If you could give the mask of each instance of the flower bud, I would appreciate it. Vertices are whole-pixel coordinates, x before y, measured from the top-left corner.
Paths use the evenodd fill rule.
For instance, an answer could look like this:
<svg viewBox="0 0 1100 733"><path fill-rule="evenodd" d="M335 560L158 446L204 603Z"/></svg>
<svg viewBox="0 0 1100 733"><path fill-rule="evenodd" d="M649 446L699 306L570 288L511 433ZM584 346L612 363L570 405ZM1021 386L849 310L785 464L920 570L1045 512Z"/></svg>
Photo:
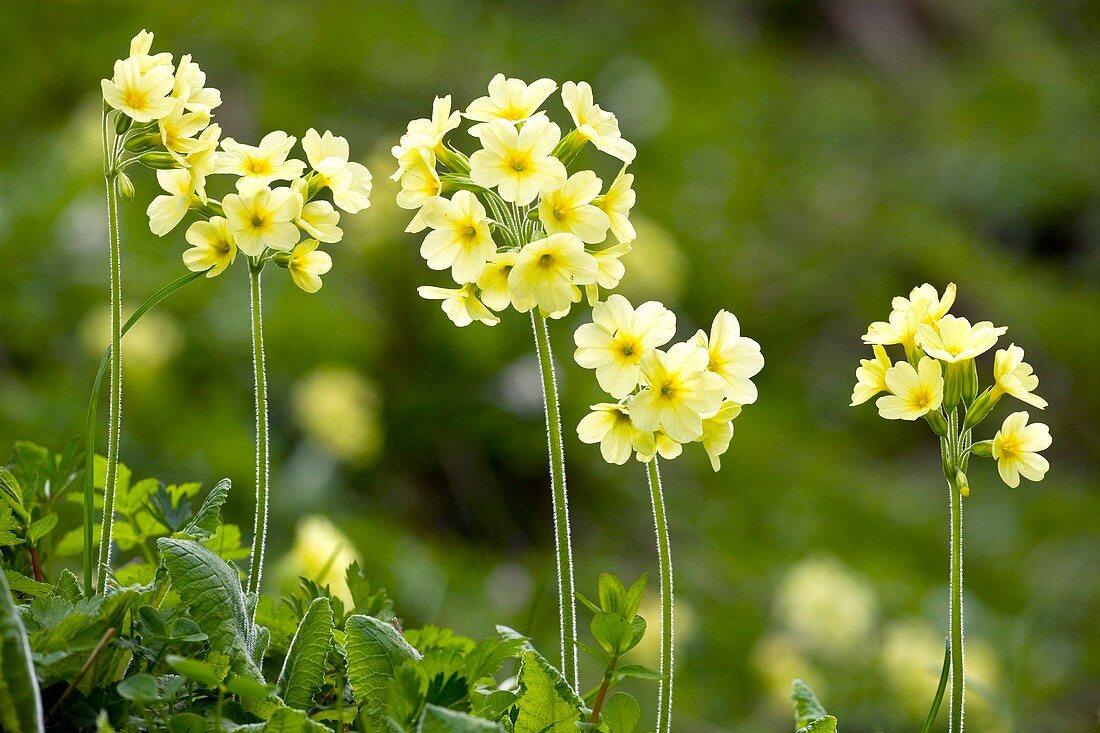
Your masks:
<svg viewBox="0 0 1100 733"><path fill-rule="evenodd" d="M947 445L946 439L941 440L941 460L944 476L949 479L956 474L956 471L954 461L951 455L951 451Z"/></svg>
<svg viewBox="0 0 1100 733"><path fill-rule="evenodd" d="M284 268L288 267L292 257L291 253L283 252L275 254L272 260L276 265Z"/></svg>
<svg viewBox="0 0 1100 733"><path fill-rule="evenodd" d="M970 495L970 489L967 477L965 473L961 471L957 471L955 478L955 485L957 486L961 496L966 497Z"/></svg>
<svg viewBox="0 0 1100 733"><path fill-rule="evenodd" d="M179 162L170 154L166 152L146 152L138 158L139 163L149 168L166 170L173 169L180 167Z"/></svg>
<svg viewBox="0 0 1100 733"><path fill-rule="evenodd" d="M929 412L925 415L925 419L936 434L942 437L948 436L948 425L943 415L939 410Z"/></svg>
<svg viewBox="0 0 1100 733"><path fill-rule="evenodd" d="M945 410L950 411L954 409L962 397L965 366L964 364L953 363L948 365L944 379L943 406Z"/></svg>
<svg viewBox="0 0 1100 733"><path fill-rule="evenodd" d="M576 130L572 130L561 139L551 154L560 160L563 164L568 165L579 153L588 141L585 137L581 136Z"/></svg>
<svg viewBox="0 0 1100 733"><path fill-rule="evenodd" d="M160 135L153 133L148 133L146 134L136 135L129 138L124 142L124 147L127 151L135 153L141 153L151 150L159 145L161 141Z"/></svg>
<svg viewBox="0 0 1100 733"><path fill-rule="evenodd" d="M135 193L135 188L130 178L125 172L119 171L116 177L116 181L118 193L124 200L129 201L133 200Z"/></svg>
<svg viewBox="0 0 1100 733"><path fill-rule="evenodd" d="M127 115L121 112L119 112L115 119L115 128L116 134L121 135L125 134L131 127L133 120Z"/></svg>
<svg viewBox="0 0 1100 733"><path fill-rule="evenodd" d="M436 150L436 155L439 162L446 166L451 172L463 175L468 175L470 171L470 166L468 158L461 152L447 146L443 145L440 150Z"/></svg>
<svg viewBox="0 0 1100 733"><path fill-rule="evenodd" d="M979 385L975 360L969 359L963 371L962 398L966 404L971 404L974 400L977 394Z"/></svg>
<svg viewBox="0 0 1100 733"><path fill-rule="evenodd" d="M992 440L984 440L973 444L970 449L972 455L984 458L992 457Z"/></svg>
<svg viewBox="0 0 1100 733"><path fill-rule="evenodd" d="M971 430L983 421L996 405L999 399L999 395L994 395L991 389L987 388L984 392L975 399L968 409L965 416L963 424L963 431Z"/></svg>

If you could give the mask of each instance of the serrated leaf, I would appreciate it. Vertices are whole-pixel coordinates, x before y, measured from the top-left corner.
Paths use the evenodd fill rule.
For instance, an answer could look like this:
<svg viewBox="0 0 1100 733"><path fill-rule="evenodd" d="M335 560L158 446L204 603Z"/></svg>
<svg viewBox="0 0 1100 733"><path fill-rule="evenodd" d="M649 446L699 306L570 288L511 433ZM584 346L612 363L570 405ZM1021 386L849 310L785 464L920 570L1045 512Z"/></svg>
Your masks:
<svg viewBox="0 0 1100 733"><path fill-rule="evenodd" d="M477 695L472 696L473 703L472 707L473 711L482 717L493 720L498 720L514 705L518 698L515 692L508 690L493 690L480 699Z"/></svg>
<svg viewBox="0 0 1100 733"><path fill-rule="evenodd" d="M469 733L504 732L505 728L501 725L488 720L471 716L467 714L434 705L427 704L424 709L416 729L417 733Z"/></svg>
<svg viewBox="0 0 1100 733"><path fill-rule="evenodd" d="M601 714L601 719L610 729L611 733L634 733L637 727L641 717L640 707L636 699L627 693L615 693L606 701Z"/></svg>
<svg viewBox="0 0 1100 733"><path fill-rule="evenodd" d="M525 640L499 637L491 637L478 642L464 657L465 675L473 684L494 674L503 664L505 660L516 656L525 644Z"/></svg>
<svg viewBox="0 0 1100 733"><path fill-rule="evenodd" d="M345 625L348 675L356 702L372 710L380 709L385 701L384 689L389 680L393 678L395 669L407 659L420 660L420 654L389 624L369 616L351 615Z"/></svg>
<svg viewBox="0 0 1100 733"><path fill-rule="evenodd" d="M323 685L328 667L327 660L333 641L334 621L331 603L327 598L321 597L312 602L298 627L290 645L275 687L287 706L308 711L313 707L313 700Z"/></svg>
<svg viewBox="0 0 1100 733"><path fill-rule="evenodd" d="M221 509L228 497L232 482L227 478L223 478L213 487L192 519L175 534L180 536L198 539L206 539L214 536L221 524Z"/></svg>
<svg viewBox="0 0 1100 733"><path fill-rule="evenodd" d="M263 683L263 676L251 657L257 640L255 631L237 570L209 549L194 541L162 537L157 542L174 588L195 622L208 637L211 648L229 653L235 673Z"/></svg>
<svg viewBox="0 0 1100 733"><path fill-rule="evenodd" d="M794 703L796 729L804 728L813 722L825 717L827 713L808 684L799 678L792 681L792 691L791 696Z"/></svg>
<svg viewBox="0 0 1100 733"><path fill-rule="evenodd" d="M8 586L9 592L15 592L28 596L35 597L50 593L54 589L48 584L39 582L18 572L8 569L4 569L4 573Z"/></svg>
<svg viewBox="0 0 1100 733"><path fill-rule="evenodd" d="M43 713L36 676L27 635L11 595L6 579L0 574L0 729L14 733L44 732Z"/></svg>
<svg viewBox="0 0 1100 733"><path fill-rule="evenodd" d="M67 601L74 603L83 598L83 592L79 581L73 573L67 569L63 569L59 575L56 585L57 595Z"/></svg>
<svg viewBox="0 0 1100 733"><path fill-rule="evenodd" d="M518 680L521 693L518 703L518 714L513 733L576 733L576 723L582 718L581 708L584 704L558 671L548 661L535 651L529 650L524 653Z"/></svg>
<svg viewBox="0 0 1100 733"><path fill-rule="evenodd" d="M304 712L288 708L277 708L266 722L246 725L237 726L234 730L240 732L253 731L263 733L331 733L330 729L318 722L311 720Z"/></svg>
<svg viewBox="0 0 1100 733"><path fill-rule="evenodd" d="M808 725L798 730L797 733L837 733L837 719L831 715L827 715L813 721Z"/></svg>
<svg viewBox="0 0 1100 733"><path fill-rule="evenodd" d="M40 539L52 531L57 524L59 516L55 513L51 513L30 524L27 530L27 539L33 546Z"/></svg>

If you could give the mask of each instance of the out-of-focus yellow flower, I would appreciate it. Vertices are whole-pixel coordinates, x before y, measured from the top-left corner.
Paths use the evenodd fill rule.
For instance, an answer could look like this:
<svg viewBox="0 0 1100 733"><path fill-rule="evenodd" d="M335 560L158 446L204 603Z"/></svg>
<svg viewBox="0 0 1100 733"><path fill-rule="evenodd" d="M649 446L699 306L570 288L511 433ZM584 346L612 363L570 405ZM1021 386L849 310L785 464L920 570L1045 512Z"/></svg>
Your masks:
<svg viewBox="0 0 1100 733"><path fill-rule="evenodd" d="M509 285L516 308L524 313L537 305L543 313L555 317L560 317L567 313L571 303L580 299L580 293L576 286L595 283L598 273L596 259L584 250L583 243L572 234L558 233L526 244L517 255L515 264L509 274Z"/></svg>
<svg viewBox="0 0 1100 733"><path fill-rule="evenodd" d="M608 190L603 195L596 198L593 203L606 213L609 218L611 232L619 243L628 243L634 241L637 235L634 227L629 218L629 213L636 202L636 195L632 187L635 175L627 173L623 170L618 175Z"/></svg>
<svg viewBox="0 0 1100 733"><path fill-rule="evenodd" d="M144 73L158 66L164 66L171 70L173 55L168 52L162 52L155 54L150 53L155 34L143 29L131 39L129 51L129 58L135 61L140 71Z"/></svg>
<svg viewBox="0 0 1100 733"><path fill-rule="evenodd" d="M1034 374L1031 365L1023 361L1024 355L1023 349L1011 343L1007 349L1000 349L995 353L994 364L994 376L995 382L991 394L992 399L998 399L1006 393L1039 409L1045 409L1048 403L1042 398L1032 393L1038 386L1038 377Z"/></svg>
<svg viewBox="0 0 1100 733"><path fill-rule="evenodd" d="M225 218L216 216L207 221L197 221L191 224L187 230L185 240L193 246L183 253L183 262L189 270L197 272L205 271L208 278L212 278L220 274L235 261L237 250L232 233Z"/></svg>
<svg viewBox="0 0 1100 733"><path fill-rule="evenodd" d="M881 392L889 390L885 380L886 371L891 368L892 363L883 346L879 344L873 344L874 359L860 360L861 366L857 368L856 373L857 383L853 391L850 406L862 404Z"/></svg>
<svg viewBox="0 0 1100 733"><path fill-rule="evenodd" d="M740 335L740 326L736 316L725 310L720 310L713 319L710 335L700 329L690 341L708 352L709 360L707 369L721 377L725 383L725 397L741 405L755 403L759 391L750 379L762 370L764 361L759 344L754 340Z"/></svg>
<svg viewBox="0 0 1100 733"><path fill-rule="evenodd" d="M183 347L186 338L174 318L165 311L153 311L144 315L125 335L126 358L123 364L127 374L142 377L156 372L177 356ZM110 308L103 307L93 310L82 321L79 328L80 340L88 354L99 358L111 341ZM132 312L133 308L126 308L123 315L126 319Z"/></svg>
<svg viewBox="0 0 1100 733"><path fill-rule="evenodd" d="M229 194L223 199L222 206L240 251L250 256L258 256L267 248L282 251L290 251L300 238L299 230L294 223L302 207L300 195L290 188L281 187L273 189L264 186L239 194Z"/></svg>
<svg viewBox="0 0 1100 733"><path fill-rule="evenodd" d="M183 102L186 109L193 112L202 111L208 112L222 104L220 90L205 87L206 75L201 69L198 64L193 62L190 53L182 56L176 69L172 95Z"/></svg>
<svg viewBox="0 0 1100 733"><path fill-rule="evenodd" d="M757 641L751 653L752 664L765 684L770 702L777 712L781 711L785 715L789 715L791 686L791 680L797 678L809 679L817 694L824 698L828 697L827 677L820 672L801 649L797 641L788 634L773 633L764 636Z"/></svg>
<svg viewBox="0 0 1100 733"><path fill-rule="evenodd" d="M582 242L592 244L603 242L611 223L607 214L600 208L591 203L599 194L603 182L591 171L584 170L576 173L567 179L561 188L544 194L539 202L538 214L545 231L550 234L562 232L575 234Z"/></svg>
<svg viewBox="0 0 1100 733"><path fill-rule="evenodd" d="M392 155L398 162L398 168L390 179L399 181L418 156L409 154L419 150L429 154L430 164L434 169L435 160L434 155L444 151L443 139L448 132L458 127L461 121L460 113L451 111L451 95L436 97L433 103L433 111L431 119L421 118L410 121L407 127L407 131L401 138L399 144L391 148Z"/></svg>
<svg viewBox="0 0 1100 733"><path fill-rule="evenodd" d="M562 85L562 98L564 105L572 117L579 135L593 143L596 148L628 164L632 162L637 154L634 145L622 138L617 119L614 114L601 109L599 105L594 104L591 86L583 81L578 84L568 81Z"/></svg>
<svg viewBox="0 0 1100 733"><path fill-rule="evenodd" d="M443 197L434 197L426 201L420 213L422 221L433 230L424 238L420 252L432 270L444 270L450 268L453 279L459 284L474 282L481 276L487 262L497 249L491 235L484 207L474 194L464 189L455 193L450 200Z"/></svg>
<svg viewBox="0 0 1100 733"><path fill-rule="evenodd" d="M479 126L478 132L483 148L470 156L470 177L477 185L489 188L496 187L503 200L523 206L530 204L539 194L560 188L568 176L561 161L551 155L560 138L559 127L542 116L530 118L519 130L509 121L497 119Z"/></svg>
<svg viewBox="0 0 1100 733"><path fill-rule="evenodd" d="M831 557L812 557L800 561L791 568L780 582L775 602L775 612L778 620L799 642L803 648L830 658L842 657L864 646L875 628L878 616L878 601L873 587L860 575Z"/></svg>
<svg viewBox="0 0 1100 733"><path fill-rule="evenodd" d="M717 473L721 467L720 457L728 450L734 431L733 420L742 412L742 405L727 399L713 414L703 416L703 432L699 440L707 454L713 470Z"/></svg>
<svg viewBox="0 0 1100 733"><path fill-rule="evenodd" d="M476 289L473 284L467 284L457 289L452 289L430 286L422 286L418 288L418 294L423 298L430 300L442 300L441 307L445 314L459 327L465 327L475 321L491 326L498 324L500 319L492 313L478 298Z"/></svg>
<svg viewBox="0 0 1100 733"><path fill-rule="evenodd" d="M353 215L370 206L369 196L372 188L372 176L366 167L354 161L349 161L350 150L346 138L334 135L327 130L321 135L311 127L303 137L302 144L309 163L316 173L316 181L322 186L330 189L336 206Z"/></svg>
<svg viewBox="0 0 1100 733"><path fill-rule="evenodd" d="M124 113L136 122L145 123L157 120L171 113L176 101L169 96L172 90L173 80L171 66L154 65L143 72L139 60L133 57L116 61L112 79L100 81L104 99L111 107Z"/></svg>
<svg viewBox="0 0 1100 733"><path fill-rule="evenodd" d="M238 175L237 188L242 193L248 193L277 180L285 180L290 181L300 176L305 168L305 162L287 158L297 139L283 131L277 130L266 134L257 147L240 143L231 138L226 138L221 142L222 150L216 156L216 173Z"/></svg>
<svg viewBox="0 0 1100 733"><path fill-rule="evenodd" d="M318 369L303 380L294 390L293 405L295 419L309 437L342 460L357 464L365 463L378 454L383 442L383 435L379 419L379 401L375 390L361 374L349 367L331 366Z"/></svg>
<svg viewBox="0 0 1100 733"><path fill-rule="evenodd" d="M556 82L547 78L539 79L529 85L518 78L507 78L499 72L488 84L488 95L474 100L467 108L465 115L468 119L484 123L499 119L512 123L522 122L535 115L543 103L557 88Z"/></svg>
<svg viewBox="0 0 1100 733"><path fill-rule="evenodd" d="M633 423L627 409L624 405L612 403L601 403L590 406L591 412L582 419L577 427L577 433L580 440L587 444L599 444L602 457L609 463L619 465L626 463L635 451L651 453L653 443L653 435L639 430Z"/></svg>
<svg viewBox="0 0 1100 733"><path fill-rule="evenodd" d="M516 253L511 251L499 252L492 256L475 283L481 291L481 298L485 305L494 311L501 311L507 308L512 303L511 292L508 285L509 275L516 262Z"/></svg>
<svg viewBox="0 0 1100 733"><path fill-rule="evenodd" d="M666 352L656 349L646 354L641 364L644 389L631 401L630 412L637 426L644 431L664 430L670 438L681 443L694 441L703 435L702 415L715 412L721 404L724 392L723 378L707 370L708 355L705 349L690 343L677 343Z"/></svg>
<svg viewBox="0 0 1100 733"><path fill-rule="evenodd" d="M995 327L989 320L972 324L966 318L946 315L932 323L921 323L918 328L918 335L921 346L928 355L952 364L971 360L992 348L999 337L1007 331L1007 327Z"/></svg>
<svg viewBox="0 0 1100 733"><path fill-rule="evenodd" d="M193 198L193 183L191 174L185 169L157 170L157 181L166 194L155 197L147 208L151 231L158 236L164 236L180 223L188 211Z"/></svg>
<svg viewBox="0 0 1100 733"><path fill-rule="evenodd" d="M573 357L580 366L594 370L600 387L614 398L621 399L633 392L641 376L641 361L647 353L669 342L675 334L676 315L659 302L649 301L634 309L625 297L615 294L593 307L593 322L581 325L573 335L577 348Z"/></svg>
<svg viewBox="0 0 1100 733"><path fill-rule="evenodd" d="M1027 412L1021 411L1013 413L1007 417L993 439L992 448L992 455L996 459L999 475L1008 486L1015 488L1019 486L1021 476L1031 481L1037 482L1042 480L1049 469L1049 462L1037 453L1051 446L1052 441L1048 426L1042 423L1028 424L1029 416Z"/></svg>
<svg viewBox="0 0 1100 733"><path fill-rule="evenodd" d="M298 522L293 546L281 564L282 574L287 577L303 576L322 585L327 585L334 596L339 598L346 604L351 604L353 600L346 581L346 568L360 558L351 540L328 519L319 515L307 515Z"/></svg>
<svg viewBox="0 0 1100 733"><path fill-rule="evenodd" d="M332 266L332 259L326 252L318 250L319 242L315 239L305 239L294 246L287 263L287 268L294 283L302 290L308 293L316 293L322 286L322 281L320 276L330 271Z"/></svg>
<svg viewBox="0 0 1100 733"><path fill-rule="evenodd" d="M885 381L891 394L879 398L876 402L880 415L886 419L916 420L932 411L940 409L943 399L943 390L944 384L940 362L931 357L922 357L916 369L907 362L900 362L887 369L885 376Z"/></svg>

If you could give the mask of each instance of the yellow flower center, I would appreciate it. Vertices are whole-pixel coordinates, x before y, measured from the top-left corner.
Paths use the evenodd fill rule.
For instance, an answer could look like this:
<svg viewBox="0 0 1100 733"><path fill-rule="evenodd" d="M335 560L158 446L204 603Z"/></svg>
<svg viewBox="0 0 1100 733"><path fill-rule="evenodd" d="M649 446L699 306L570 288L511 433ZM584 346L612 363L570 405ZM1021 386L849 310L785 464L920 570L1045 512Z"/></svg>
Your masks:
<svg viewBox="0 0 1100 733"><path fill-rule="evenodd" d="M660 394L667 399L673 399L676 395L676 385L670 381L663 384L660 388Z"/></svg>
<svg viewBox="0 0 1100 733"><path fill-rule="evenodd" d="M539 259L538 263L540 267L546 268L550 268L554 263L554 259L552 255L548 253L542 255Z"/></svg>
<svg viewBox="0 0 1100 733"><path fill-rule="evenodd" d="M919 409L929 409L929 408L933 401L933 396L930 389L927 387L923 387L913 392L911 399L913 406Z"/></svg>
<svg viewBox="0 0 1100 733"><path fill-rule="evenodd" d="M272 173L272 167L269 160L265 158L249 158L245 161L244 168L249 174L256 175L266 175Z"/></svg>
<svg viewBox="0 0 1100 733"><path fill-rule="evenodd" d="M144 109L148 103L148 96L146 93L132 89L127 91L124 97L124 101L126 105L133 109L138 110Z"/></svg>
<svg viewBox="0 0 1100 733"><path fill-rule="evenodd" d="M251 224L253 228L257 229L261 229L265 227L267 222L267 218L261 214L257 212L252 214L251 220Z"/></svg>
<svg viewBox="0 0 1100 733"><path fill-rule="evenodd" d="M527 156L522 154L513 154L508 161L508 166L517 173L521 173L525 171L529 165L529 160Z"/></svg>
<svg viewBox="0 0 1100 733"><path fill-rule="evenodd" d="M1015 457L1021 452L1019 440L1014 436L1002 436L999 445L1000 451L1005 458L1011 458Z"/></svg>
<svg viewBox="0 0 1100 733"><path fill-rule="evenodd" d="M637 362L641 358L643 350L642 346L638 340L632 336L619 333L616 338L616 348L626 361L633 362Z"/></svg>

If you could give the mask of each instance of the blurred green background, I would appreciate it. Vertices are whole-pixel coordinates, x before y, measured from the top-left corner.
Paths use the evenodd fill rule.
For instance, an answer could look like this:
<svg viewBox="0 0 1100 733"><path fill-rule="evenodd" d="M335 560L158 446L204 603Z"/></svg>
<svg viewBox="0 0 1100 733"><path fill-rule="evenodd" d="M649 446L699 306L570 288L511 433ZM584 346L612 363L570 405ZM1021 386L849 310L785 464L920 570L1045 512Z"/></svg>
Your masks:
<svg viewBox="0 0 1100 733"><path fill-rule="evenodd" d="M450 93L463 109L495 74L592 81L598 102L618 114L625 136L637 144L638 237L621 290L633 299L658 298L679 312L681 339L728 307L766 354L759 402L742 413L722 473L714 475L697 445L665 470L677 575L679 629L675 727L684 732L788 730L788 678L805 675L849 732L916 729L934 692L947 625L947 499L931 434L920 424L885 423L871 406L847 407L865 325L888 315L890 297L924 281L959 284L957 313L1006 325L1039 374L1054 442L1048 479L1010 491L987 462L973 469L965 519L970 724L975 731L1093 731L1100 708L1100 497L1097 492L1100 335L1100 6L1079 1L759 0L740 3L217 3L6 3L0 10L0 61L6 72L0 106L0 445L20 438L57 445L80 430L92 375L107 338L107 253L98 145L99 83L142 26L157 32L155 49L193 54L226 100L215 116L227 135L251 142L275 127L300 135L311 126L343 134L377 179L371 210L344 220L347 233L319 295L304 295L279 270L268 273L265 306L273 426L273 548L289 572L332 546L325 524L309 522L307 549L289 553L301 517L327 515L350 539L372 578L389 589L407 626L433 622L482 636L498 621L530 633L551 656L557 649L546 446L528 319L513 313L497 328L456 329L414 287L444 281L424 266L393 197L389 151L410 118L428 115L433 95ZM137 474L172 481L232 477L238 486L230 516L247 530L251 519L253 425L245 269L181 290L127 339L123 456ZM551 327L560 369L579 588L592 592L599 571L656 574L651 519L641 466L608 466L572 429L598 395L593 377L571 364L571 331L589 316L580 308ZM161 240L149 233L143 208L158 191L152 175L137 175L137 199L124 207L124 275L128 308L182 271L183 227ZM655 634L637 661L655 664ZM646 606L656 631L655 593Z"/></svg>

